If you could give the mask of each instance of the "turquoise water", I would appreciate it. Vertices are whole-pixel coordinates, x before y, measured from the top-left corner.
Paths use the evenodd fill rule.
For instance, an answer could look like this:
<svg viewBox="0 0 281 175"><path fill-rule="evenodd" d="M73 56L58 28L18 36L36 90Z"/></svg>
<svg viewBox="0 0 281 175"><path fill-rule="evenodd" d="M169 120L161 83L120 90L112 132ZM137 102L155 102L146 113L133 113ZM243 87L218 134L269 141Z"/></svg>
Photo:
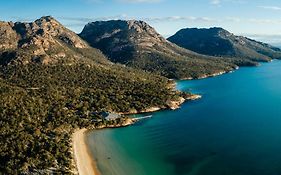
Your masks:
<svg viewBox="0 0 281 175"><path fill-rule="evenodd" d="M185 103L180 110L172 111L164 111L153 113L153 118L142 121L133 126L124 128L95 131L89 134L88 138L89 144L97 160L97 164L103 175L226 175L281 175L281 61L276 61L254 68L243 68L233 73L203 80L183 81L178 81L178 89L204 95L201 100Z"/></svg>

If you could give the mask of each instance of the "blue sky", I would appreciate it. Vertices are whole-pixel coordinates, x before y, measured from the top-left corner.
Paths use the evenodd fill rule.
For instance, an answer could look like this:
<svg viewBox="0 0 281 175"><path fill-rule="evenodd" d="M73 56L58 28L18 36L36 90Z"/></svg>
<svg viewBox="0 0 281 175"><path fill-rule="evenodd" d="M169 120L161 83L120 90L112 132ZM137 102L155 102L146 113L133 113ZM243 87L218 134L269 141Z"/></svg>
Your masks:
<svg viewBox="0 0 281 175"><path fill-rule="evenodd" d="M222 27L238 35L245 35L258 40L281 45L281 0L188 0L6 0L0 1L0 20L9 21L31 21L46 15L52 15L69 28L79 33L85 24L91 21L115 19L133 19L144 20L154 27L160 33L166 37L173 34L179 29L189 27L210 27L217 26Z"/></svg>

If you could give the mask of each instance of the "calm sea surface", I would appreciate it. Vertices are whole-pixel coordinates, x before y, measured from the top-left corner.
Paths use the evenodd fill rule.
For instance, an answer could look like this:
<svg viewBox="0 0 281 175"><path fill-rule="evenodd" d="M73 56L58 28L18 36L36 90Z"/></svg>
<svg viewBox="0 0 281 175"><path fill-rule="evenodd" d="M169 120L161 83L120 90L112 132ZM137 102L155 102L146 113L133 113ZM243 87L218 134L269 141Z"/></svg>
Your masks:
<svg viewBox="0 0 281 175"><path fill-rule="evenodd" d="M183 91L189 91L203 95L201 100L185 103L180 110L172 111L168 110L154 113L151 119L144 120L133 126L124 128L95 131L88 135L88 142L97 162L98 167L103 175L281 175L281 61L275 61L255 68L243 68L233 73L203 80L179 81L177 88Z"/></svg>

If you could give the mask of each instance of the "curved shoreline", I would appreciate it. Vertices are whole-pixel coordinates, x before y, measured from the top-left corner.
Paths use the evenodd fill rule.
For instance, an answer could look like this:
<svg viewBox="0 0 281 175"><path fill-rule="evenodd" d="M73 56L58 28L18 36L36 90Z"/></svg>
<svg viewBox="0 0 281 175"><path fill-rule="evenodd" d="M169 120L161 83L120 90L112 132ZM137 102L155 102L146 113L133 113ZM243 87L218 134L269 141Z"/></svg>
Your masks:
<svg viewBox="0 0 281 175"><path fill-rule="evenodd" d="M93 154L91 152L88 143L87 145L86 133L90 130L88 129L84 128L75 131L72 136L73 152L72 150L73 153L77 174L82 175L101 175L100 171L98 169L96 161L95 163L95 158ZM184 98L182 97L178 99L180 100L174 101L170 101L169 106L168 104L170 110L174 110L179 109L181 105L187 101L191 101L196 100L202 98L202 96L200 95L193 94L188 97ZM125 127L133 124L142 119L149 118L152 116L149 116L138 119L139 118L127 119L125 123L118 125L105 125L95 129L114 128ZM167 109L167 107L163 108L164 107L152 107L142 111L131 111L127 113L121 113L119 114L125 115L156 112L165 109ZM209 76L204 78L212 77L216 76L221 75L229 72L222 72L224 73L220 73Z"/></svg>
<svg viewBox="0 0 281 175"><path fill-rule="evenodd" d="M95 158L94 156L91 152L87 143L86 134L89 130L85 128L84 128L74 131L74 132L72 136L72 146L73 150L72 150L76 168L77 174L82 175L101 175L101 174L98 169L97 165L94 159ZM152 116L147 116L145 117L139 118L135 118L127 119L124 123L116 125L105 125L94 129L114 128L125 127L133 124L142 119L150 118ZM189 101L200 99L202 97L199 95L190 95L189 97L185 98L181 98L177 101L171 101L170 107L169 107L171 110L175 110L179 108L184 102ZM146 111L142 111L141 113L154 112L161 110L162 110L162 108L158 108L154 107L156 108L150 108ZM135 113L131 112L130 114L135 114L140 113L139 111Z"/></svg>
<svg viewBox="0 0 281 175"><path fill-rule="evenodd" d="M81 129L80 129L74 132L72 137L73 151L76 169L77 169L77 174L82 175L101 175L97 167L97 165L93 158L94 158L88 147L88 145L86 141L86 134L88 130L85 128Z"/></svg>
<svg viewBox="0 0 281 175"><path fill-rule="evenodd" d="M73 134L73 150L75 163L77 174L82 175L101 175L97 167L97 165L94 159L95 158L93 154L91 152L88 146L86 139L86 134L89 130L85 128L84 129L80 129L75 131ZM178 109L185 102L199 99L203 96L199 95L193 94L189 97L184 99L180 99L179 101L172 101L171 104L172 104L169 109L172 110ZM206 75L196 78L192 78L180 79L183 80L197 80L219 76L224 74L231 73L240 68L238 67L237 67L231 71L224 71L212 74ZM95 129L111 128L115 128L124 127L131 125L138 121L138 119L131 119L120 125L105 125ZM160 110L167 109L167 106L166 108L156 107L152 107L142 111L131 111L127 113L118 113L125 115L134 114L155 112Z"/></svg>

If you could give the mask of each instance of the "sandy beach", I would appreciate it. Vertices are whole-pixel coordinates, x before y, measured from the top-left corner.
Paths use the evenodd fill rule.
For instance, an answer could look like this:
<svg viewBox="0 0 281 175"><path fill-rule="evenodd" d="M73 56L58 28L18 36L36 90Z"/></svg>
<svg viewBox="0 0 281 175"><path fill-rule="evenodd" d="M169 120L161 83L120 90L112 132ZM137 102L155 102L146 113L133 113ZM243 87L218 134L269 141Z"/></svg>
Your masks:
<svg viewBox="0 0 281 175"><path fill-rule="evenodd" d="M95 162L92 158L91 154L88 149L85 138L85 134L87 130L88 129L80 129L73 134L73 148L75 161L78 172L79 175L100 175Z"/></svg>

